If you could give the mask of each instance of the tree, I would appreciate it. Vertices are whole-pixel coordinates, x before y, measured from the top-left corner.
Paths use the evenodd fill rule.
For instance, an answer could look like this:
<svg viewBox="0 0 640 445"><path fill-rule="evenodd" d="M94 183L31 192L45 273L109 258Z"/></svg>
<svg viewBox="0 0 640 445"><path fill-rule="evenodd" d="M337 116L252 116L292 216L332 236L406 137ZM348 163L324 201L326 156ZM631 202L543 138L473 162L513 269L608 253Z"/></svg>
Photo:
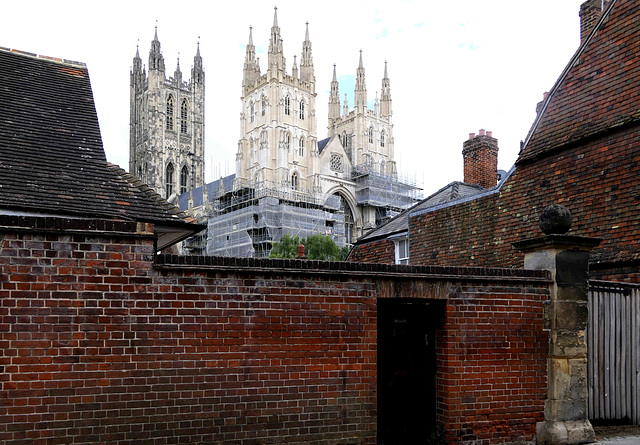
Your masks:
<svg viewBox="0 0 640 445"><path fill-rule="evenodd" d="M280 241L273 243L270 255L271 258L296 258L298 255L298 247L301 242L298 236L291 236L290 234L286 234L282 236Z"/></svg>
<svg viewBox="0 0 640 445"><path fill-rule="evenodd" d="M279 242L274 243L270 255L273 258L296 258L298 255L298 245L302 243L305 247L305 256L309 259L318 260L341 261L346 260L350 250L348 246L339 248L330 236L317 234L300 240L298 236L292 236L286 233Z"/></svg>

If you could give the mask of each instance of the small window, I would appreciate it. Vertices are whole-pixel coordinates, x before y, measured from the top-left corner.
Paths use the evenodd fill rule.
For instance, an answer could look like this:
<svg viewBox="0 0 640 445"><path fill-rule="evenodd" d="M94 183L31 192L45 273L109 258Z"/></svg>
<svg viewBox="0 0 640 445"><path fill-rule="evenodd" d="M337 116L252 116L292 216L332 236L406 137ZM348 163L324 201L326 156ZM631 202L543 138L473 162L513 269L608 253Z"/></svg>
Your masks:
<svg viewBox="0 0 640 445"><path fill-rule="evenodd" d="M290 115L291 113L290 98L289 96L285 96L284 102L285 108L285 115Z"/></svg>
<svg viewBox="0 0 640 445"><path fill-rule="evenodd" d="M301 100L300 103L299 118L302 120L306 119L305 118L305 105L303 100Z"/></svg>
<svg viewBox="0 0 640 445"><path fill-rule="evenodd" d="M333 171L338 172L342 172L343 170L343 159L341 155L337 154L331 154L330 161L330 169Z"/></svg>
<svg viewBox="0 0 640 445"><path fill-rule="evenodd" d="M373 127L370 127L368 132L369 142L371 144L373 144L374 140L374 132Z"/></svg>
<svg viewBox="0 0 640 445"><path fill-rule="evenodd" d="M253 102L251 102L250 105L249 110L250 118L250 122L254 122L255 114L255 107Z"/></svg>
<svg viewBox="0 0 640 445"><path fill-rule="evenodd" d="M188 105L186 100L184 100L181 105L181 112L180 129L182 134L186 134L188 130Z"/></svg>
<svg viewBox="0 0 640 445"><path fill-rule="evenodd" d="M183 166L180 177L180 194L184 194L188 191L187 187L188 181L188 170L186 166Z"/></svg>
<svg viewBox="0 0 640 445"><path fill-rule="evenodd" d="M299 140L299 155L300 157L304 156L304 140L305 139L301 138Z"/></svg>
<svg viewBox="0 0 640 445"><path fill-rule="evenodd" d="M380 146L383 147L385 146L385 133L383 130L380 135Z"/></svg>
<svg viewBox="0 0 640 445"><path fill-rule="evenodd" d="M174 126L173 126L174 118L173 114L174 112L173 100L172 96L167 97L166 108L166 126L167 130L173 130Z"/></svg>
<svg viewBox="0 0 640 445"><path fill-rule="evenodd" d="M174 168L172 163L169 163L166 168L166 179L165 183L166 187L166 194L165 198L167 199L173 194L174 178Z"/></svg>
<svg viewBox="0 0 640 445"><path fill-rule="evenodd" d="M264 116L265 116L266 112L266 108L267 104L266 97L264 96L262 96L261 101L261 115Z"/></svg>
<svg viewBox="0 0 640 445"><path fill-rule="evenodd" d="M407 238L401 238L395 241L395 250L396 264L409 264L409 242Z"/></svg>
<svg viewBox="0 0 640 445"><path fill-rule="evenodd" d="M299 178L297 173L294 173L291 178L291 185L294 190L297 190L299 186Z"/></svg>

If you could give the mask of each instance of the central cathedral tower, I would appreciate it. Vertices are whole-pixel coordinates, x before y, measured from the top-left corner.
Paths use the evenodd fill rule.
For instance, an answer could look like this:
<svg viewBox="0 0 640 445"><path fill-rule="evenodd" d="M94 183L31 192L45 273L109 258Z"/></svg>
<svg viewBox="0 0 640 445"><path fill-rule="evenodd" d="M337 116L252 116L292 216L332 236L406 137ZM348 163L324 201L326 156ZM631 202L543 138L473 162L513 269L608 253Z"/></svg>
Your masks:
<svg viewBox="0 0 640 445"><path fill-rule="evenodd" d="M313 174L318 157L317 130L315 111L315 79L311 46L307 22L299 68L295 55L290 73L287 72L276 8L270 36L267 71L261 74L250 27L243 72L242 93L241 131L236 158L236 182L255 188L265 187L301 191L310 191L319 186Z"/></svg>

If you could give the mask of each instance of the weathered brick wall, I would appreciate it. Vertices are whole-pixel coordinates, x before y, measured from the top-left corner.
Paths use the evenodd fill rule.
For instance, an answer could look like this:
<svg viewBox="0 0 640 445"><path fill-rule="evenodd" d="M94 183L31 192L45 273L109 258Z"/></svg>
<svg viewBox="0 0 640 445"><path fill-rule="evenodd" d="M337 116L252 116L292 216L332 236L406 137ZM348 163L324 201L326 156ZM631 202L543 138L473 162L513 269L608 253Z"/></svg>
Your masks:
<svg viewBox="0 0 640 445"><path fill-rule="evenodd" d="M3 443L232 443L247 444L270 443L374 444L376 431L376 298L449 298L438 351L440 416L454 444L473 436L500 442L504 436L531 439L533 422L542 416L544 379L532 372L545 367L546 335L538 326L549 281L543 271L408 267L388 265L200 257L164 257L154 264L152 230L146 225L105 222L83 226L77 221L22 219L40 230L12 230L17 220L0 219L0 303L1 384L0 439ZM511 415L512 433L502 429L503 420ZM509 407L509 416L500 416L499 405Z"/></svg>
<svg viewBox="0 0 640 445"><path fill-rule="evenodd" d="M450 296L445 313L443 328L439 331L437 389L439 400L439 417L446 425L448 443L517 443L529 441L534 437L536 422L544 420L544 401L546 397L548 336L543 335L543 301L549 297L544 291L536 294L534 289L497 289L468 287Z"/></svg>
<svg viewBox="0 0 640 445"><path fill-rule="evenodd" d="M360 245L351 251L348 258L348 261L355 262L380 263L391 264L395 264L395 244L390 240L384 239L374 241Z"/></svg>
<svg viewBox="0 0 640 445"><path fill-rule="evenodd" d="M498 194L447 208L439 211L415 216L410 219L411 262L417 264L450 265L486 265L500 267L522 267L522 255L511 246L513 242L542 235L538 224L540 212L548 205L555 203L564 205L572 212L574 222L570 234L603 238L603 243L592 252L591 273L592 278L618 279L640 281L640 233L637 229L638 221L637 207L640 200L640 184L628 179L640 176L640 159L637 148L640 138L640 128L634 127L617 133L593 139L581 146L573 146L532 163L520 164Z"/></svg>

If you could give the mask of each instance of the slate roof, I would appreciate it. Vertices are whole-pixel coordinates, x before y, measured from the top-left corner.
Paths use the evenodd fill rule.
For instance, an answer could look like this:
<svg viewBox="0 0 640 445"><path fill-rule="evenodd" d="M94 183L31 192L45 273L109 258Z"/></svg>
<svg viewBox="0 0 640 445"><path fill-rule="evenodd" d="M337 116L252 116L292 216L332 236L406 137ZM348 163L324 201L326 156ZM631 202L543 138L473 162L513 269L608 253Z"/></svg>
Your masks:
<svg viewBox="0 0 640 445"><path fill-rule="evenodd" d="M8 212L115 219L149 222L186 230L192 232L202 230L175 207L161 198L148 187L121 169L107 162L102 142L88 71L84 64L0 48L0 212Z"/></svg>
<svg viewBox="0 0 640 445"><path fill-rule="evenodd" d="M225 191L229 191L233 190L233 185L236 175L232 173L232 175L227 176L206 184L208 197L210 201L215 197L220 186L220 182L221 180ZM204 187L200 186L192 190L191 193L193 200L193 206L196 207L203 205L203 191ZM184 211L188 209L189 192L182 194L178 197L178 204L180 209Z"/></svg>
<svg viewBox="0 0 640 445"><path fill-rule="evenodd" d="M322 153L322 152L328 143L330 139L330 137L322 140L318 141L318 153Z"/></svg>
<svg viewBox="0 0 640 445"><path fill-rule="evenodd" d="M640 43L639 23L640 11L636 0L613 0L571 60L548 95L519 156L517 163L527 162L573 142L628 124L639 123L640 111L637 106L637 95L640 90L640 59L637 54Z"/></svg>
<svg viewBox="0 0 640 445"><path fill-rule="evenodd" d="M359 244L372 241L376 239L384 238L394 234L399 234L408 230L408 225L410 216L417 212L441 205L446 204L476 195L486 191L487 190L478 185L472 185L457 181L454 181L410 208L405 210L401 213L383 225L369 232L360 238L356 244Z"/></svg>

